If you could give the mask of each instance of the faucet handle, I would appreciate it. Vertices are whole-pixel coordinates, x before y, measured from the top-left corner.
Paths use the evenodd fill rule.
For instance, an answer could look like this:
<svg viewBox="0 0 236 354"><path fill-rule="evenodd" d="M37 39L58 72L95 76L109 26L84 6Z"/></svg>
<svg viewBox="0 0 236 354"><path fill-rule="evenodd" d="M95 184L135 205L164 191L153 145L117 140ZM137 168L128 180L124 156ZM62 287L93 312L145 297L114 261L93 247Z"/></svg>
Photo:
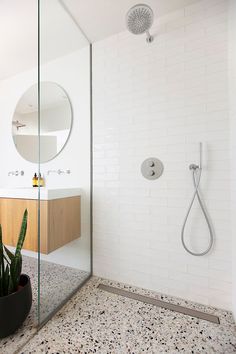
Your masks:
<svg viewBox="0 0 236 354"><path fill-rule="evenodd" d="M54 170L48 170L47 173L47 175L50 175L50 173L56 173L58 171Z"/></svg>
<svg viewBox="0 0 236 354"><path fill-rule="evenodd" d="M10 171L8 172L8 176L20 176L18 175L23 176L24 176L24 171L23 170L19 171L20 170L16 170L14 171Z"/></svg>
<svg viewBox="0 0 236 354"><path fill-rule="evenodd" d="M57 170L49 170L47 171L47 175L49 175L51 173L57 173L58 175L65 174L70 174L71 172L71 170L70 169L62 170L64 169L59 169Z"/></svg>
<svg viewBox="0 0 236 354"><path fill-rule="evenodd" d="M70 169L62 170L64 169L58 169L57 173L60 175L63 174L70 174L71 173Z"/></svg>

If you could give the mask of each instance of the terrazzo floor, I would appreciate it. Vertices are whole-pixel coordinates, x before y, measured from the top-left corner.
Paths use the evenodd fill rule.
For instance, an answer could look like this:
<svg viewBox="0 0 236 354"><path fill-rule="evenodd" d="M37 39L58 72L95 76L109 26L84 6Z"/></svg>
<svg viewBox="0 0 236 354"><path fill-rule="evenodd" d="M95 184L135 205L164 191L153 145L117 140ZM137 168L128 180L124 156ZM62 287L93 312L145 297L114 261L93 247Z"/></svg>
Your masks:
<svg viewBox="0 0 236 354"><path fill-rule="evenodd" d="M24 354L42 353L47 354L72 354L77 353L86 354L90 353L107 354L137 354L146 353L150 354L171 353L204 353L208 354L215 353L229 354L236 353L236 329L231 312L220 310L172 297L110 281L93 277L86 284L32 339L17 353ZM160 308L117 295L109 293L97 288L99 283L113 286L144 295L192 308L219 316L221 324L216 324Z"/></svg>
<svg viewBox="0 0 236 354"><path fill-rule="evenodd" d="M41 285L40 290L40 318L42 322L56 307L60 305L62 301L66 298L88 277L89 273L87 272L72 268L45 261L41 261L40 264L41 271L40 282ZM0 354L13 354L16 350L29 341L29 340L36 332L36 326L38 322L37 314L38 310L37 302L38 300L38 268L37 259L35 258L23 256L23 267L22 271L30 276L32 288L33 301L30 313L23 325L15 334L3 339L0 339Z"/></svg>

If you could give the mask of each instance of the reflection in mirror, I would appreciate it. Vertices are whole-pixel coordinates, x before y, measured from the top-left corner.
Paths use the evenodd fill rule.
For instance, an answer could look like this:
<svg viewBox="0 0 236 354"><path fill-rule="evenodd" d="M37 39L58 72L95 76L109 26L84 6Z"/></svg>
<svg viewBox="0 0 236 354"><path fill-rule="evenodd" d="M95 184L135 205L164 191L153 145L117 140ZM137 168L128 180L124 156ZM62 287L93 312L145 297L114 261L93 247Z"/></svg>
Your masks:
<svg viewBox="0 0 236 354"><path fill-rule="evenodd" d="M72 110L69 98L66 92L58 84L51 82L41 82L40 113L40 162L46 162L56 157L63 149L69 137L72 125ZM38 149L39 145L38 136L38 85L36 84L28 89L21 97L16 107L12 121L12 135L17 150L23 158L31 162L37 163L39 159L39 153Z"/></svg>

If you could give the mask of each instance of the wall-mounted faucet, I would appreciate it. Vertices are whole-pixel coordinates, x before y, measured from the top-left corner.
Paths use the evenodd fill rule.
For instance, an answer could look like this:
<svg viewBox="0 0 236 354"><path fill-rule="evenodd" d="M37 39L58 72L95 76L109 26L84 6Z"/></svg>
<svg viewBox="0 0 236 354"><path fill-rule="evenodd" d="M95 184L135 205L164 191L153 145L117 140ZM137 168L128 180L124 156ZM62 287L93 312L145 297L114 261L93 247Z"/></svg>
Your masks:
<svg viewBox="0 0 236 354"><path fill-rule="evenodd" d="M65 174L70 174L71 172L71 170L69 169L64 169L66 170L60 169L56 170L49 170L47 171L47 175L50 175L52 173L57 173L58 175Z"/></svg>
<svg viewBox="0 0 236 354"><path fill-rule="evenodd" d="M58 169L57 173L60 175L63 174L69 174L72 172L68 169L64 170L62 169Z"/></svg>
<svg viewBox="0 0 236 354"><path fill-rule="evenodd" d="M20 170L16 170L14 171L10 171L8 172L8 176L20 176L18 175L23 176L24 175L24 171L23 170L19 171Z"/></svg>

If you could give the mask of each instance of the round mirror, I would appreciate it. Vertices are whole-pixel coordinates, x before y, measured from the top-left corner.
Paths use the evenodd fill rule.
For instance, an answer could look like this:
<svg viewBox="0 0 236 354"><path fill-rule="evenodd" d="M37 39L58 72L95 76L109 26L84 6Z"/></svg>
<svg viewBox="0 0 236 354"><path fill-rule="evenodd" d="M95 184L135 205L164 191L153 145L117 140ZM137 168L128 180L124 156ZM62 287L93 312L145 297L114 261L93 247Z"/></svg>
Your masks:
<svg viewBox="0 0 236 354"><path fill-rule="evenodd" d="M40 162L46 162L54 158L62 151L68 140L72 126L72 107L67 93L58 85L52 82L42 82L40 85ZM28 89L22 96L18 102L12 120L12 134L15 146L20 155L28 161L37 163L39 159L39 139L38 135L39 131L38 116L38 85L36 84Z"/></svg>

